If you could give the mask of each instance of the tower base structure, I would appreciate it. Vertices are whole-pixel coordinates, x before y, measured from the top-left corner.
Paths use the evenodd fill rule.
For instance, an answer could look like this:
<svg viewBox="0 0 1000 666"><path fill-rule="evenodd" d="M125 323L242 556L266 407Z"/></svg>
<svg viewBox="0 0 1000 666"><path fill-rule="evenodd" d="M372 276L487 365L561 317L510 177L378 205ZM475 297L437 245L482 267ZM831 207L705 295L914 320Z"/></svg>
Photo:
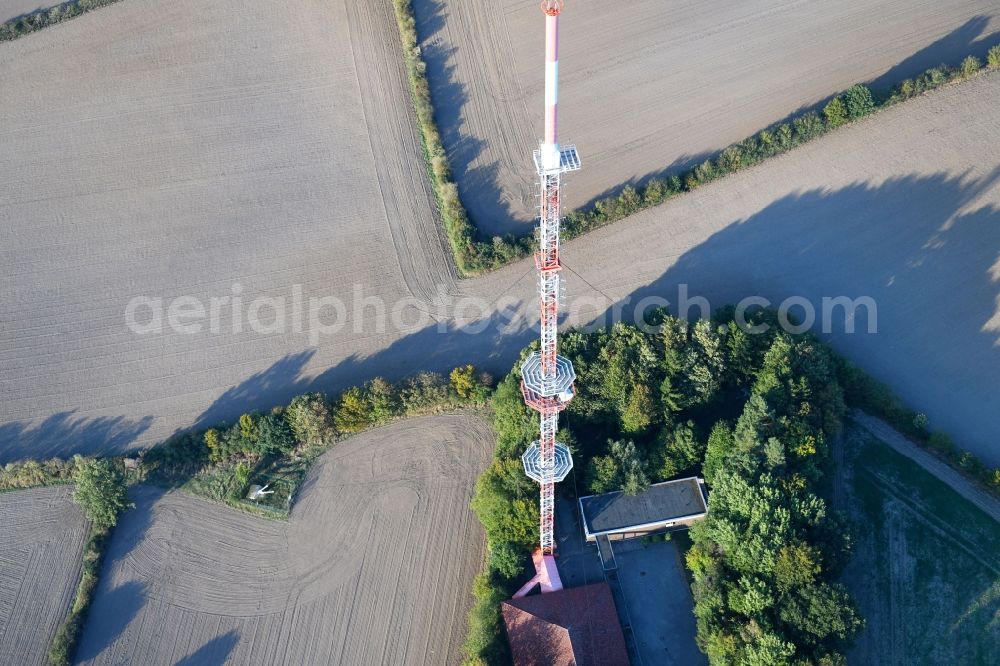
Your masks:
<svg viewBox="0 0 1000 666"><path fill-rule="evenodd" d="M532 557L536 573L534 577L527 582L514 594L512 598L521 598L531 592L536 585L540 585L542 594L563 589L555 559L553 555L543 555L540 548L533 553Z"/></svg>

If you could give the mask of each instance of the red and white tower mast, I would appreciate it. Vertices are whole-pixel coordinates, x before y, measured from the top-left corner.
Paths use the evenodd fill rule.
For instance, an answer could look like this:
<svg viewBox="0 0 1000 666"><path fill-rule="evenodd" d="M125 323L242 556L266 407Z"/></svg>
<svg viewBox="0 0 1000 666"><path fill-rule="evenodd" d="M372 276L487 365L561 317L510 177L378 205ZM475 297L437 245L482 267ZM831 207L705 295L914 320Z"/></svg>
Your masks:
<svg viewBox="0 0 1000 666"><path fill-rule="evenodd" d="M575 373L571 361L557 354L558 309L561 267L559 253L561 174L580 169L580 161L575 146L559 146L557 135L558 65L558 24L564 0L542 0L541 7L545 16L546 36L544 139L534 154L534 162L540 181L539 248L534 260L539 273L540 307L540 349L526 360L522 367L522 391L526 404L540 413L540 439L532 443L522 457L526 474L540 484L540 551L536 557L537 576L532 582L541 582L543 591L561 588L552 556L555 550L554 531L554 484L563 480L572 468L572 458L567 446L556 441L559 414L574 396Z"/></svg>

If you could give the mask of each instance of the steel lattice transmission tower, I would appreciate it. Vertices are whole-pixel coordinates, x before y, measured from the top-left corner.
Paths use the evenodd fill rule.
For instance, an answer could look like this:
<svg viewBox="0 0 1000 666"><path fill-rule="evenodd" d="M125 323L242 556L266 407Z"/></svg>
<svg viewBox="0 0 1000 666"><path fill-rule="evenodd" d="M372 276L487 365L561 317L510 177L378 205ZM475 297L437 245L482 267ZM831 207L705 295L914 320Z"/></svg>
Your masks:
<svg viewBox="0 0 1000 666"><path fill-rule="evenodd" d="M539 275L540 309L540 350L529 357L522 366L522 391L526 404L540 413L540 439L531 444L522 457L526 474L540 484L540 554L544 559L554 554L554 484L564 479L572 468L572 455L565 445L556 441L559 414L574 396L575 373L571 361L557 354L557 330L561 264L559 254L561 174L580 169L580 161L575 146L560 146L557 137L558 39L558 23L564 0L542 0L541 7L545 16L546 38L544 139L534 154L534 162L540 182L539 248L534 258Z"/></svg>

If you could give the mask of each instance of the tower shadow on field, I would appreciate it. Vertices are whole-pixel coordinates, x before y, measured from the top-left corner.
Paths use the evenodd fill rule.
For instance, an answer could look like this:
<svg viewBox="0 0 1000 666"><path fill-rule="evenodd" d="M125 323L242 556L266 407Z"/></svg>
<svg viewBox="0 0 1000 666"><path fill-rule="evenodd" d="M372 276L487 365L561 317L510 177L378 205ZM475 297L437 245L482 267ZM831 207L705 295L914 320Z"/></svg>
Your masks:
<svg viewBox="0 0 1000 666"><path fill-rule="evenodd" d="M912 407L929 415L932 427L953 434L962 447L969 448L993 465L1000 463L1000 397L995 390L1000 371L1000 208L993 204L977 205L975 199L1000 183L1000 165L982 177L943 174L901 176L876 184L859 181L837 190L817 189L783 195L746 218L736 220L683 254L660 277L634 292L596 319L598 324L608 324L617 307L629 322L637 319L636 304L647 296L675 299L680 284L687 284L691 295L703 295L714 309L749 296L764 296L774 308L790 296L806 298L818 315L813 329L837 350L887 384ZM876 302L875 333L868 333L867 309L858 308L856 318L837 307L828 318L830 333L822 333L822 298L870 296ZM656 219L669 234L670 209ZM856 332L846 332L849 322Z"/></svg>
<svg viewBox="0 0 1000 666"><path fill-rule="evenodd" d="M820 189L789 193L772 201L750 216L735 220L680 256L658 277L595 317L590 326L611 324L618 311L624 321L636 320L635 305L647 296L675 299L679 283L688 285L691 296L703 295L714 309L749 296L763 296L775 307L791 295L805 298L821 316L823 298L871 296L876 304L877 333L867 334L867 311L860 307L851 318L844 308L835 308L827 319L831 333L823 335L819 318L814 327L835 348L895 389L911 406L930 415L932 426L954 433L961 443L995 464L1000 457L990 444L1000 433L1000 398L994 390L1000 367L1000 214L995 204L976 205L976 199L1000 181L999 167L981 177L943 174L899 176L880 183L856 182L836 190ZM475 334L450 324L441 331L435 324L404 336L373 355L349 357L313 377L301 375L313 351L290 355L220 396L197 421L199 428L236 419L240 413L281 404L306 391L335 392L378 376L394 380L425 370L443 372L466 362L494 373L507 373L521 349L535 338L533 323L500 332L507 320L495 311ZM649 224L651 233L669 233L673 210L668 204L652 217L640 217L631 224ZM963 421L987 428L982 437L964 438L969 431ZM856 332L845 333L849 319Z"/></svg>

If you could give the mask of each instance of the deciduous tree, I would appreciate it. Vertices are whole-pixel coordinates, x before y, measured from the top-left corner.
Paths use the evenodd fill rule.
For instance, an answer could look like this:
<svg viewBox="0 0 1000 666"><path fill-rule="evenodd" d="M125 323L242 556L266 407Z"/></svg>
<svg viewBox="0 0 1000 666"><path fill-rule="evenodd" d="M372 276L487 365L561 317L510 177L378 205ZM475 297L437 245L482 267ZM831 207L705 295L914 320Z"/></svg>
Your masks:
<svg viewBox="0 0 1000 666"><path fill-rule="evenodd" d="M73 495L74 501L80 505L85 515L97 529L105 530L115 526L120 512L131 506L126 496L126 478L120 461L113 459L90 459L78 468L75 479L76 485Z"/></svg>

